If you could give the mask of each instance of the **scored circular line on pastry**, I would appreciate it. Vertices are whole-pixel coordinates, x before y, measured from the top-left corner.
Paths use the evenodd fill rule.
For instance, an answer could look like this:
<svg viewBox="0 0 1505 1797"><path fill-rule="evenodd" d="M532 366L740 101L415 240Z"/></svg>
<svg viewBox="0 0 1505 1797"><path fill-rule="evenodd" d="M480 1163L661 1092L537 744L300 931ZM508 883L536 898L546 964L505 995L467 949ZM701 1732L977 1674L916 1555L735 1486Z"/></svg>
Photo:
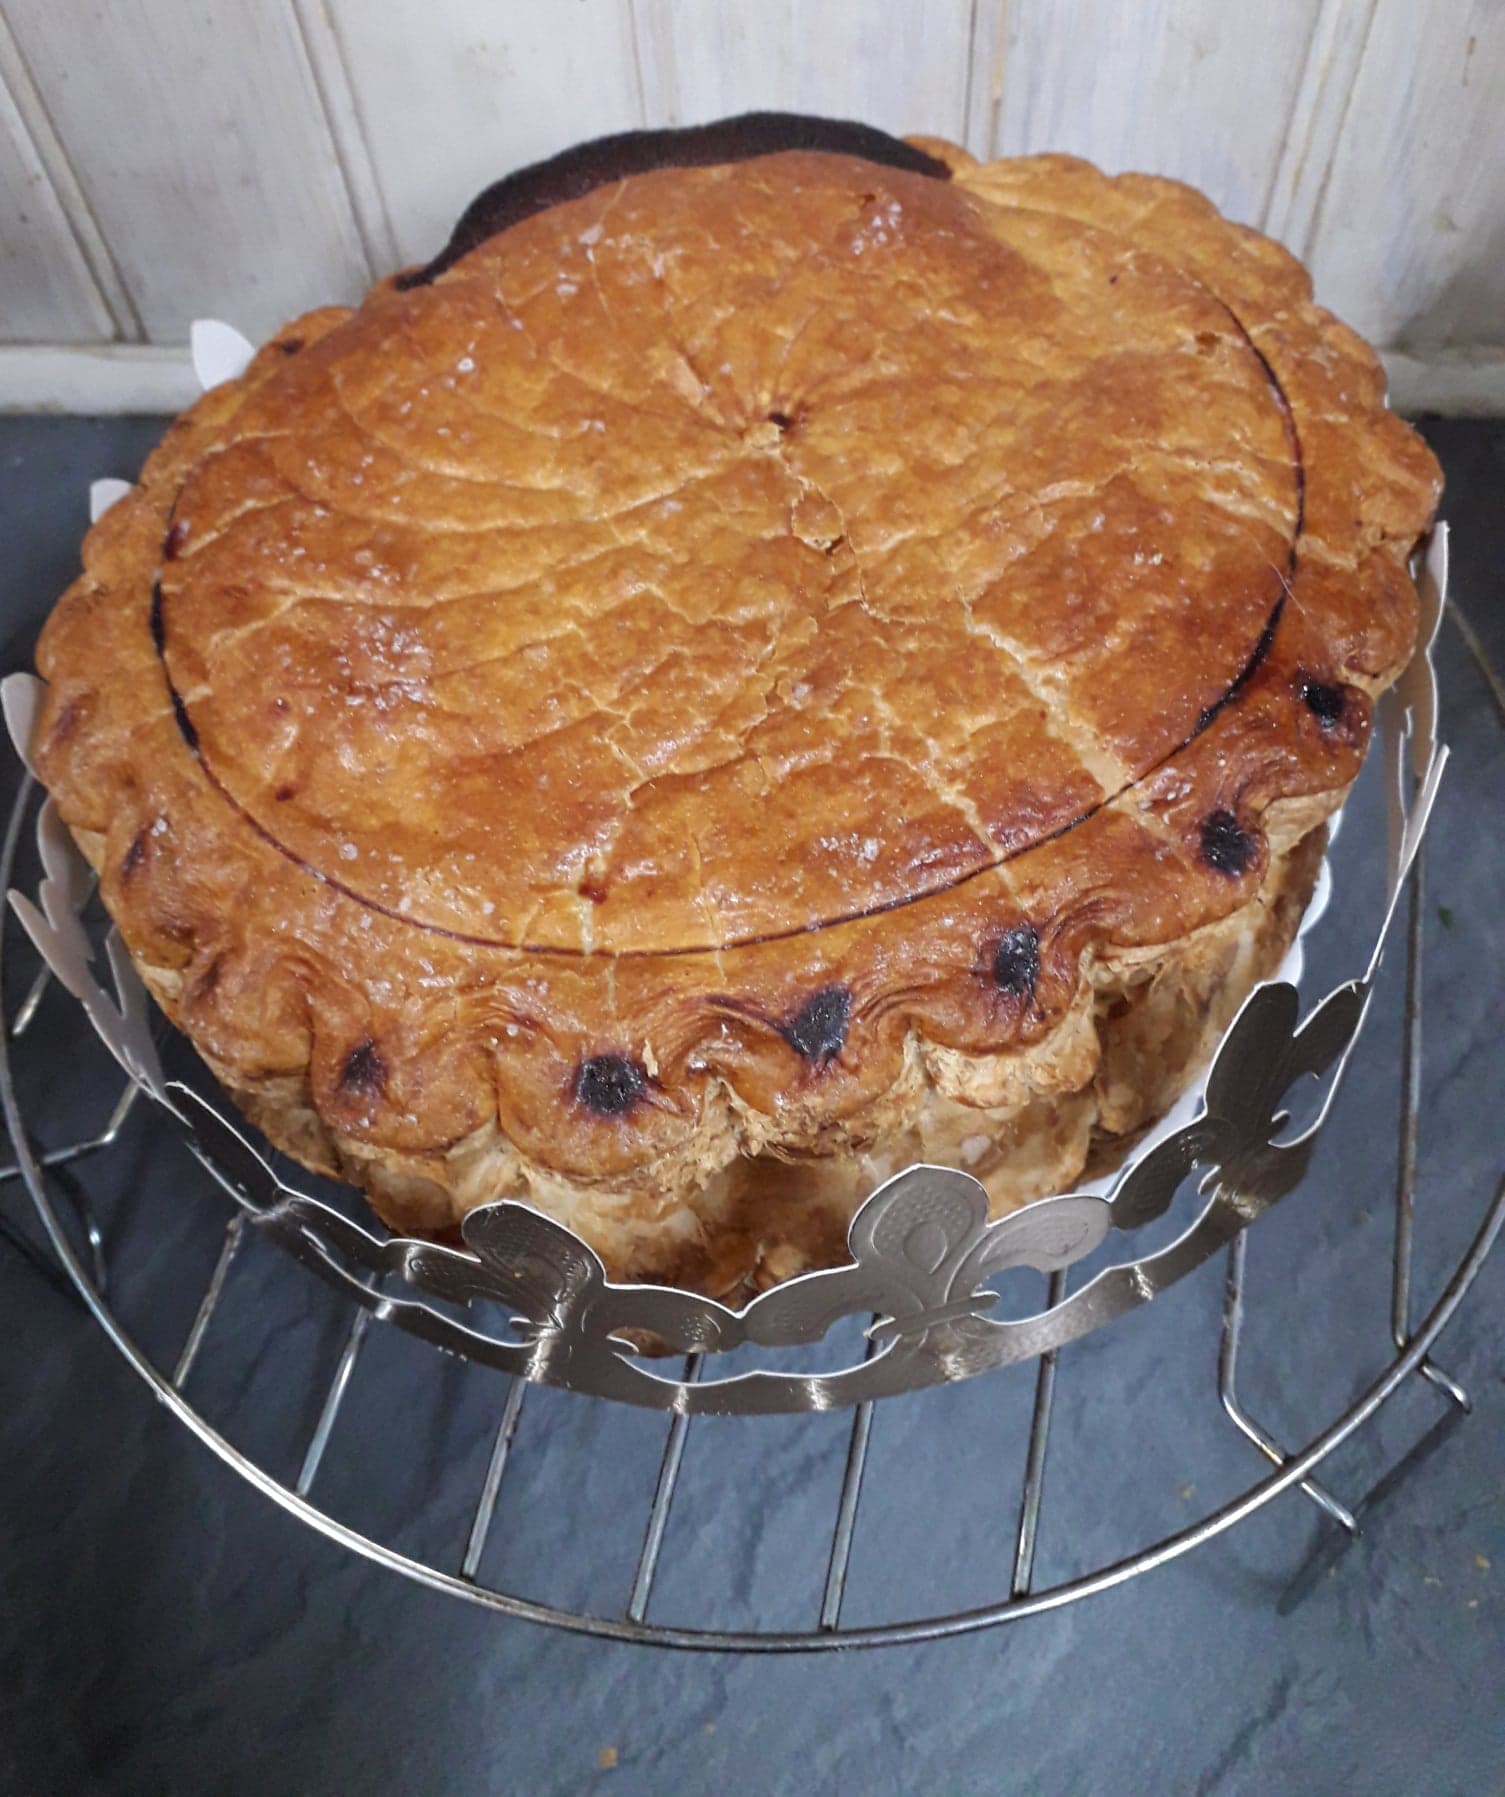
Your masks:
<svg viewBox="0 0 1505 1797"><path fill-rule="evenodd" d="M1177 509L1175 480L1190 451L1163 452L1151 438L1171 388L1199 377L1159 365L1142 377L1135 401L1144 417L1118 421L1123 443L1117 461L1096 464L1083 533L1105 525L1121 539L1084 577L1120 605L1125 574L1141 578L1141 628L1162 649L1173 628L1207 644L1209 659L1222 659L1223 672L1207 671L1194 656L1166 660L1178 688L1146 707L1131 634L1117 666L1094 659L1097 644L1086 630L1059 663L1068 670L1064 686L1048 655L1031 649L1032 621L1006 596L1019 574L1006 565L1010 553L1054 552L1050 526L1031 544L1033 489L1020 516L1004 524L1005 550L986 542L1010 489L1004 475L971 493L949 529L932 544L919 531L900 538L894 555L881 543L883 500L902 504L906 473L871 497L866 518L830 498L831 466L852 460L850 423L840 417L849 395L771 405L768 385L722 397L713 426L727 452L713 473L727 477L689 521L677 525L670 553L698 560L742 557L750 580L778 593L774 604L760 598L756 642L735 647L720 686L692 699L710 713L689 719L690 734L716 735L718 710L745 708L748 683L773 666L764 715L752 724L772 745L769 756L742 719L719 766L695 744L682 756L683 713L643 717L612 710L631 699L631 678L661 669L628 624L621 668L613 667L610 640L588 643L606 669L594 717L600 740L580 747L580 717L510 740L504 725L483 742L488 714L508 718L507 682L516 684L518 659L539 645L507 643L493 658L503 690L493 693L470 687L459 730L440 703L426 710L431 669L464 684L465 669L441 666L450 621L464 613L480 637L506 635L491 616L477 624L469 592L441 596L425 609L408 604L407 589L359 597L360 571L344 564L337 646L317 619L300 640L298 614L323 602L288 589L284 539L277 537L271 601L257 587L256 546L228 580L216 567L206 598L197 594L193 576L206 526L214 558L260 528L257 506L244 507L221 526L204 502L202 470L194 466L172 512L160 578L156 634L181 726L215 785L279 850L340 890L391 917L475 944L545 953L686 954L771 941L902 907L960 885L1082 822L1193 741L1245 686L1267 653L1295 570L1304 492L1300 445L1278 377L1228 305L1162 264L1149 271L1114 268L1112 302L1090 292L1091 305L1123 309L1137 281L1148 290L1135 304L1163 304L1165 287L1205 322L1218 315L1233 329L1211 337L1227 363L1209 381L1209 392L1234 391L1230 415L1243 436L1265 444L1265 460L1284 474L1264 473L1253 499L1243 486L1210 501L1193 481ZM1070 486L1080 453L1097 454L1102 433L1083 399L1097 401L1097 374L1089 330L1085 377L1069 363L1051 389L1056 403L1074 396L1083 415L1074 426L1055 415L1024 437L1026 449ZM980 694L977 672L947 726L985 725L994 742L989 755L967 739L939 752L904 689L907 676L936 690L935 702L919 710L944 710L953 673L943 665L948 650L954 662L981 659L997 690ZM578 594L564 648L551 662L545 647L529 681L553 693L581 676L581 631L622 634L620 583L597 594ZM726 607L716 603L685 619L687 582L669 588L663 569L647 586L663 605L654 621L682 628L674 653L698 669L714 662L726 630ZM505 809L494 787L512 777L534 812L551 777L589 786L588 804L563 811L552 838ZM320 688L308 712L309 745L299 773L262 778L263 738L271 728L286 734L300 681ZM405 762L410 791L442 821L442 831L392 847L419 809L395 804L368 828L363 814L381 800L384 763ZM967 280L998 234L995 221L978 222L962 196L940 221L911 227L919 257L954 234L960 215L980 238L956 283L968 300ZM344 402L337 331L291 365L284 382L302 380L327 408ZM845 768L799 766L810 719L822 706L843 713ZM995 582L938 616L959 544L1000 561ZM751 494L752 526L727 549L724 527L727 482L772 489ZM909 342L909 365L890 349L884 380L917 383L934 359L934 344ZM779 520L783 550L818 549L821 565L765 567L770 516ZM784 875L738 890L750 841L764 840L764 857ZM335 522L307 532L310 557L336 542L347 515L316 502L312 514ZM388 384L391 394L430 393L436 370L423 358ZM1171 560L1178 537L1189 537L1213 568L1171 566L1161 578L1145 574ZM330 803L313 791L329 766L366 770L366 782L346 778ZM562 460L575 487L588 489L593 448ZM967 406L984 409L991 396L984 373L967 367ZM271 638L270 652L233 660L235 638ZM361 654L380 677L364 688L347 664ZM550 761L556 740L574 734L573 766ZM517 533L491 526L481 536L510 552ZM584 282L559 283L572 289L564 323L584 303ZM429 549L411 539L398 549L422 566ZM706 411L705 392L680 397L688 415ZM818 438L838 420L837 452L822 452ZM591 224L581 234L593 237L592 268L608 240ZM1132 729L1115 736L1131 694L1137 707ZM510 771L476 778L467 771L482 760ZM855 197L837 176L833 195L840 211ZM257 455L258 412L245 427L251 456ZM922 189L942 187L927 178L903 174L894 178ZM234 434L217 448L216 461L239 452ZM459 283L485 245L445 278ZM1013 396L1014 368L999 371L1000 390ZM224 632L225 594L231 614L251 621ZM272 689L281 720L269 725L264 708ZM764 804L758 784L778 786L778 803ZM570 525L586 528L601 522L577 509ZM900 790L879 796L877 768ZM1172 497L1156 507L1154 481L1165 483ZM673 317L649 326L672 341ZM315 367L321 357L334 368L321 385ZM1113 266L1117 251L1099 246L1101 266ZM758 434L771 417L788 421L771 425L772 444ZM283 487L296 494L299 483L282 469ZM382 713L363 736L363 712ZM688 498L668 501L681 513L694 510ZM416 539L421 527L406 517L400 526ZM176 622L184 604L194 612L185 628ZM231 658L219 652L224 634L232 639ZM826 509L831 525L804 516ZM702 207L722 203L715 193L702 197ZM662 402L673 383L648 397ZM908 279L902 258L893 279ZM392 743L416 716L399 748ZM802 271L785 271L785 287ZM275 503L295 504L284 490ZM1096 310L1087 322L1101 332ZM1222 445L1201 458L1216 461ZM365 517L356 503L348 518ZM710 830L695 827L708 814ZM262 603L270 618L253 615Z"/></svg>

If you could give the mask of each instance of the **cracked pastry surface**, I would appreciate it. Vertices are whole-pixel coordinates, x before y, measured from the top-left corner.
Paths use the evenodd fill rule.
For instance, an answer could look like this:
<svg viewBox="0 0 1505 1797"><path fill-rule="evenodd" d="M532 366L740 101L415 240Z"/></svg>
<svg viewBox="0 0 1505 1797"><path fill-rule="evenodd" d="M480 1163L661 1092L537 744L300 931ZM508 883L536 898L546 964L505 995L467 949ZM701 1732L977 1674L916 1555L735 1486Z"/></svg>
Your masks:
<svg viewBox="0 0 1505 1797"><path fill-rule="evenodd" d="M309 1165L359 1182L394 1228L433 1232L489 1197L521 1195L580 1230L617 1277L670 1277L726 1293L834 1256L860 1181L922 1148L976 1164L1000 1209L1075 1179L1088 1155L1164 1110L1252 982L1278 963L1311 889L1322 825L1360 766L1374 697L1411 654L1417 602L1406 562L1435 511L1439 475L1422 442L1387 410L1373 352L1315 304L1300 266L1181 186L1049 156L983 165L927 139L904 167L815 147L610 174L375 290L362 305L300 318L173 426L133 492L96 525L37 655L50 686L35 757L149 986L262 1129Z"/></svg>

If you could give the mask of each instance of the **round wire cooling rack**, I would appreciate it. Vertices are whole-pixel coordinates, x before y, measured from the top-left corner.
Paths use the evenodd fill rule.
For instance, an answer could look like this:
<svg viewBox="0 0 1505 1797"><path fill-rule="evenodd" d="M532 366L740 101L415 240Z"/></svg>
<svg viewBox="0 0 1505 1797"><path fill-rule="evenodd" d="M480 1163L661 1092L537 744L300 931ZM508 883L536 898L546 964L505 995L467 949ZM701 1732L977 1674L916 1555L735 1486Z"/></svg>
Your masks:
<svg viewBox="0 0 1505 1797"><path fill-rule="evenodd" d="M1418 858L1408 886L1401 1030L1399 1130L1388 1288L1390 1358L1302 1449L1290 1452L1254 1414L1238 1382L1246 1315L1247 1234L1236 1233L1225 1251L1222 1309L1208 1396L1271 1469L1188 1526L1168 1527L1141 1546L1049 1584L1036 1579L1060 1352L1040 1356L1019 1438L1012 1554L996 1556L998 1594L986 1600L885 1621L845 1622L860 1503L871 1482L874 1403L862 1403L848 1416L805 1419L846 1431L844 1460L800 1626L732 1626L651 1617L684 1468L691 1418L681 1413L643 1425L659 1431L656 1474L642 1486L646 1507L632 1513L625 1488L615 1512L629 1535L630 1573L619 1608L542 1601L483 1578L483 1566L531 1385L445 1356L445 1365L489 1410L489 1447L448 1559L417 1553L339 1514L331 1463L340 1451L338 1427L382 1312L341 1298L333 1359L309 1355L300 1364L308 1425L290 1478L267 1464L275 1456L239 1445L188 1391L232 1333L222 1322L250 1230L238 1209L224 1226L224 1194L185 1155L172 1180L173 1214L223 1228L211 1257L188 1254L176 1227L160 1239L178 1258L168 1270L176 1289L194 1292L179 1261L210 1264L202 1295L175 1341L165 1342L160 1319L128 1323L114 1264L130 1240L128 1202L101 1228L94 1194L105 1169L128 1195L144 1182L131 1161L142 1149L133 1107L139 1088L128 1080L104 1124L47 1149L33 1145L57 1128L57 1081L28 1085L18 1048L31 1036L49 985L45 967L5 1010L0 1045L0 1096L15 1155L0 1180L25 1184L55 1261L0 1213L0 1234L76 1297L165 1407L233 1470L292 1515L343 1547L428 1586L504 1614L603 1638L683 1648L779 1652L897 1644L975 1631L1051 1610L1120 1584L1230 1530L1294 1487L1316 1507L1326 1526L1279 1602L1297 1603L1361 1531L1365 1516L1438 1446L1469 1411L1468 1393L1432 1359L1432 1348L1464 1298L1505 1222L1505 1180L1499 1184L1421 1321L1412 1318L1422 1065L1424 873ZM1442 1400L1442 1415L1352 1503L1346 1503L1317 1476L1323 1462L1359 1433L1400 1388L1424 1380ZM0 889L14 880L37 790L28 780L14 804L0 859ZM1498 724L1505 724L1505 693L1466 621L1448 604L1487 688ZM8 920L0 948L0 990L18 988L14 961L27 948ZM59 1012L80 1033L79 1078L98 1092L81 1011ZM1048 1275L1047 1308L1061 1301L1075 1269ZM277 1279L313 1283L308 1272L284 1255ZM601 1412L621 1409L606 1400L570 1394L563 1402ZM755 1439L763 1420L716 1419ZM582 1482L586 1469L564 1466L554 1477ZM1474 773L1465 756L1451 783L1466 783ZM1006 1487L995 1468L988 1500ZM695 1378L699 1357L689 1356L683 1377ZM1306 1324L1319 1331L1325 1320L1308 1309ZM588 1427L570 1439L589 1444ZM363 1477L381 1468L368 1457Z"/></svg>

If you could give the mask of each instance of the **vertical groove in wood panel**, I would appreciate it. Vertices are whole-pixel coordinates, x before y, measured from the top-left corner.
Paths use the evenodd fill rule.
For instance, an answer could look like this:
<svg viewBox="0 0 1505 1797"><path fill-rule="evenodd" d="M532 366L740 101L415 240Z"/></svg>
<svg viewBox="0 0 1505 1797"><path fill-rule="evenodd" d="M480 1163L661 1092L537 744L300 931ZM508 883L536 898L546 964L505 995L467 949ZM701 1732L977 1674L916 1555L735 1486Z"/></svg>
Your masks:
<svg viewBox="0 0 1505 1797"><path fill-rule="evenodd" d="M1363 31L1336 87L1337 95L1326 154L1306 197L1308 202L1302 213L1294 213L1288 225L1292 246L1304 260L1310 261L1314 255L1333 177L1337 168L1340 150L1346 139L1348 124L1378 10L1378 0L1367 0ZM1344 17L1348 8L1339 8Z"/></svg>
<svg viewBox="0 0 1505 1797"><path fill-rule="evenodd" d="M1497 197L1505 18L1501 0L1458 0L1431 10L1407 0L1140 0L892 0L882 9L852 0L342 0L273 0L189 18L181 0L0 0L0 272L11 334L41 322L53 337L179 335L192 311L229 311L254 330L321 300L355 294L368 273L432 253L475 191L511 169L587 136L768 106L864 118L891 130L959 137L979 157L1054 148L1189 179L1235 215L1260 223L1312 262L1321 296L1380 341L1416 349L1505 338L1505 227Z"/></svg>
<svg viewBox="0 0 1505 1797"><path fill-rule="evenodd" d="M641 69L634 41L634 9L624 0L426 0L325 0L342 52L351 92L401 261L424 261L443 245L463 208L480 190L517 168L555 153L574 142L643 124L649 73Z"/></svg>
<svg viewBox="0 0 1505 1797"><path fill-rule="evenodd" d="M894 0L883 7L858 5L854 0L721 0L704 5L655 0L649 41L656 43L662 64L674 70L677 108L686 123L765 108L860 119L891 132L959 138L966 128L969 43L974 11L973 0Z"/></svg>
<svg viewBox="0 0 1505 1797"><path fill-rule="evenodd" d="M1271 167L1269 184L1255 224L1263 231L1268 231L1273 200L1289 165L1294 162L1297 172L1307 164L1312 132L1312 100L1325 83L1325 73L1330 61L1331 40L1339 16L1348 10L1349 0L1319 0L1312 16L1299 76L1292 87L1279 154Z"/></svg>
<svg viewBox="0 0 1505 1797"><path fill-rule="evenodd" d="M306 307L357 296L371 275L311 68L288 1L217 10L209 22L168 0L6 0L9 23L38 88L46 97L52 125L147 337L181 342L193 316L226 311L254 336Z"/></svg>
<svg viewBox="0 0 1505 1797"><path fill-rule="evenodd" d="M1008 0L973 0L969 46L965 146L981 160L989 160L997 156L1000 130L1000 111L1003 97L1008 28Z"/></svg>
<svg viewBox="0 0 1505 1797"><path fill-rule="evenodd" d="M0 79L0 339L21 342L96 342L113 338L116 328L103 296L84 259L60 201L46 173L9 88Z"/></svg>
<svg viewBox="0 0 1505 1797"><path fill-rule="evenodd" d="M288 0L319 96L357 227L373 276L378 278L396 267L399 259L396 238L377 176L336 26L326 0Z"/></svg>
<svg viewBox="0 0 1505 1797"><path fill-rule="evenodd" d="M1354 83L1375 17L1377 0L1322 0L1313 24L1302 72L1294 94L1280 159L1273 170L1259 226L1303 257L1308 254L1334 156L1348 112Z"/></svg>
<svg viewBox="0 0 1505 1797"><path fill-rule="evenodd" d="M1113 173L1134 170L1177 177L1201 188L1231 217L1254 222L1263 213L1320 0L1261 0L1257 6L1216 0L1143 0L1130 10L1117 0L1036 0L1013 8L1007 28L997 154L1059 150L1084 156Z"/></svg>
<svg viewBox="0 0 1505 1797"><path fill-rule="evenodd" d="M669 12L672 0L630 0L637 75L645 124L652 126L677 126L684 121L675 64L672 27Z"/></svg>
<svg viewBox="0 0 1505 1797"><path fill-rule="evenodd" d="M1402 0L1379 0L1353 79L1350 100L1313 219L1309 256L1319 294L1335 311L1376 342L1428 360L1459 345L1505 347L1505 214L1500 201L1500 170L1505 152L1505 118L1499 97L1505 86L1505 10L1497 0L1457 0L1445 7L1421 7Z"/></svg>
<svg viewBox="0 0 1505 1797"><path fill-rule="evenodd" d="M639 117L645 125L661 125L671 123L669 118L656 114L650 115L645 77L645 61L643 49L643 34L638 0L621 0L627 9L628 31L632 52L632 66Z"/></svg>
<svg viewBox="0 0 1505 1797"><path fill-rule="evenodd" d="M963 88L963 113L960 136L957 141L965 145L970 141L972 125L979 4L979 0L970 0L966 37L966 72Z"/></svg>
<svg viewBox="0 0 1505 1797"><path fill-rule="evenodd" d="M138 340L144 335L141 320L71 165L4 10L0 6L0 78L67 229L82 277L92 289L101 312L100 334Z"/></svg>

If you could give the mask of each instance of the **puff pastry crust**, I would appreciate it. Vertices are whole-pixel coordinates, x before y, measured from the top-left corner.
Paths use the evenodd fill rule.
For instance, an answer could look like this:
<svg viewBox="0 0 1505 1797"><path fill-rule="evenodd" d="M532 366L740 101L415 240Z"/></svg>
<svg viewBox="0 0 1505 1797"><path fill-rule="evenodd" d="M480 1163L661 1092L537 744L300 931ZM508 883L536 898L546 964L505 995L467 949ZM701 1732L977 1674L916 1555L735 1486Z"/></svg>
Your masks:
<svg viewBox="0 0 1505 1797"><path fill-rule="evenodd" d="M438 262L296 321L170 427L135 491L98 522L37 652L49 689L35 757L152 992L262 1129L306 1164L361 1184L394 1229L442 1232L478 1201L521 1195L578 1229L618 1277L663 1277L729 1293L840 1255L845 1218L876 1175L923 1152L975 1166L1001 1209L1062 1185L1165 1108L1251 984L1279 960L1309 894L1323 825L1360 767L1375 698L1412 652L1417 604L1407 560L1434 515L1440 475L1422 441L1388 410L1372 350L1314 302L1300 265L1185 187L1052 155L984 164L929 139L882 159L813 135L793 149L602 164L498 216L482 207Z"/></svg>

